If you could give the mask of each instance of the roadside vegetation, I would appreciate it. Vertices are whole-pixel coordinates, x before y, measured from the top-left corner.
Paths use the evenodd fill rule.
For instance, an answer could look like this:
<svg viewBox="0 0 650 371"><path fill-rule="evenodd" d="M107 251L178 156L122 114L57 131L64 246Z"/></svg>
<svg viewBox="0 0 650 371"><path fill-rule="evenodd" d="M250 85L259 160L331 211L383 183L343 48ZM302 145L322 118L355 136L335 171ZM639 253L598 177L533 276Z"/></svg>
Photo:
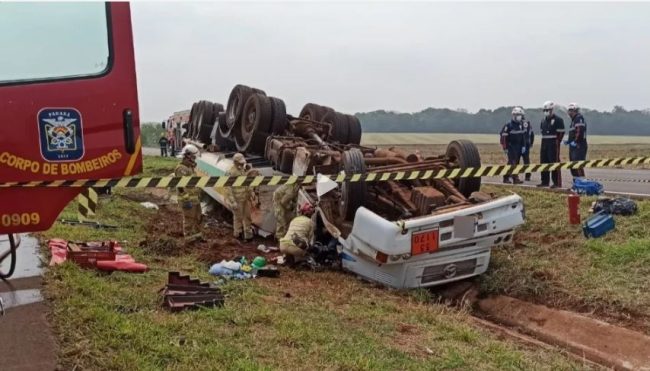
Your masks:
<svg viewBox="0 0 650 371"><path fill-rule="evenodd" d="M144 274L115 273L108 275L81 269L69 263L47 270L45 293L51 304L51 317L60 348L60 362L63 369L334 369L357 370L382 369L575 369L584 367L560 352L525 346L497 336L473 325L468 313L447 307L432 300L432 294L425 290L398 292L360 281L351 275L335 272L319 273L282 270L281 278L234 282L223 286L227 296L224 308L192 311L173 314L162 309L158 291L165 284L168 270L178 270L210 282L207 272L208 264L187 248L180 254L162 255L139 245L140 241L147 239L150 225L164 209L157 211L143 208L138 203L144 200L166 203L165 195L158 192L135 189L115 189L113 196L100 198L97 220L103 223L120 225L116 231L57 224L39 236L44 241L55 237L78 241L113 239L123 241L127 252L150 266L151 271ZM145 157L145 175L165 175L172 171L174 160ZM76 218L76 205L72 202L61 217Z"/></svg>
<svg viewBox="0 0 650 371"><path fill-rule="evenodd" d="M479 279L483 293L501 293L554 307L572 310L594 316L650 334L650 223L650 200L637 201L638 213L632 216L615 216L616 229L601 238L587 239L582 235L581 225L569 226L566 194L517 189L517 193L524 197L527 223L517 232L514 247L493 250L492 260L489 271ZM589 208L596 197L582 197L580 211L583 221L590 215ZM485 186L484 190L504 194L515 189L495 186Z"/></svg>

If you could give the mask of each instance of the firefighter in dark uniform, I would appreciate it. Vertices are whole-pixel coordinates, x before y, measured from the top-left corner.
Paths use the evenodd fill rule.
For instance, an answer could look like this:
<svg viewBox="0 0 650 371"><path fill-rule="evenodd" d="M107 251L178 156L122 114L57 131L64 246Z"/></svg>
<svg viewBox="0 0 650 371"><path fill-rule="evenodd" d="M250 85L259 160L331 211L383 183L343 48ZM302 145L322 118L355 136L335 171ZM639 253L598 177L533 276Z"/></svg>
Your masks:
<svg viewBox="0 0 650 371"><path fill-rule="evenodd" d="M586 132L587 128L585 119L579 111L579 106L575 103L570 103L568 106L568 113L571 119L571 122L569 130L568 139L564 143L565 145L569 145L569 157L570 161L582 161L586 160L587 148ZM573 177L585 177L584 167L580 169L571 169L571 173Z"/></svg>
<svg viewBox="0 0 650 371"><path fill-rule="evenodd" d="M512 119L504 125L501 131L501 138L500 142L508 160L508 165L517 165L521 156L527 149L527 139L523 124L524 112L521 107L515 107L512 111ZM519 184L523 183L516 174L511 176L504 175L503 180L504 183L510 183ZM510 177L512 177L512 182L510 181Z"/></svg>
<svg viewBox="0 0 650 371"><path fill-rule="evenodd" d="M523 124L523 128L525 132L527 146L522 153L521 157L523 161L523 164L528 165L530 164L530 152L534 142L534 131L530 122L530 121L525 118L525 114L524 112ZM525 173L525 181L531 181L531 173Z"/></svg>
<svg viewBox="0 0 650 371"><path fill-rule="evenodd" d="M541 126L540 130L541 136L541 140L540 163L551 163L560 162L560 145L565 132L564 122L562 118L554 114L554 103L550 101L546 101L543 107L544 117L541 122ZM554 170L549 174L549 170L541 172L541 183L536 187L548 187L550 183L549 175L551 176L553 183L550 188L558 188L562 187L560 170Z"/></svg>

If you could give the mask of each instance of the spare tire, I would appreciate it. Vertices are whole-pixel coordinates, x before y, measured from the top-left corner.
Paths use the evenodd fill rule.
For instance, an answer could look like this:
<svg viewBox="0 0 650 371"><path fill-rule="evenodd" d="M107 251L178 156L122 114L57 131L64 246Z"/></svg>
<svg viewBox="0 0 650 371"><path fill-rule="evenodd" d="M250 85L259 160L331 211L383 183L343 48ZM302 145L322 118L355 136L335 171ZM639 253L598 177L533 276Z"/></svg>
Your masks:
<svg viewBox="0 0 650 371"><path fill-rule="evenodd" d="M334 111L330 111L322 118L322 122L326 123L331 125L330 138L334 141L343 144L348 144L349 129L348 120L346 115Z"/></svg>
<svg viewBox="0 0 650 371"><path fill-rule="evenodd" d="M243 152L248 150L257 153L263 153L265 146L265 140L270 131L272 122L272 110L271 101L267 96L257 93L250 96L245 105L242 113L240 126L234 130L236 141L237 149Z"/></svg>
<svg viewBox="0 0 650 371"><path fill-rule="evenodd" d="M286 112L286 108L285 104L281 99L273 97L268 97L271 101L272 109L272 116L271 133L278 135L282 135L285 133L288 123Z"/></svg>
<svg viewBox="0 0 650 371"><path fill-rule="evenodd" d="M354 219L355 213L358 208L365 205L367 194L367 186L365 182L361 181L359 182L344 182L341 186L341 200L339 206L339 213L344 219L350 221ZM365 174L366 168L363 153L358 149L354 148L347 151L343 152L341 162L340 170L344 171L346 175L355 174Z"/></svg>
<svg viewBox="0 0 650 371"><path fill-rule="evenodd" d="M482 166L478 149L474 143L468 140L457 140L449 143L446 152L446 157L452 162L456 163L461 168L474 168ZM480 190L481 184L481 180L480 176L475 178L456 178L454 181L456 188L466 197L470 197L471 194Z"/></svg>
<svg viewBox="0 0 650 371"><path fill-rule="evenodd" d="M249 97L254 93L250 87L243 85L236 85L232 90L229 97L226 110L226 128L225 135L232 137L232 131L234 127L239 125L244 106Z"/></svg>
<svg viewBox="0 0 650 371"><path fill-rule="evenodd" d="M359 145L361 140L362 128L359 120L356 116L350 115L346 115L348 120L348 144L354 144Z"/></svg>

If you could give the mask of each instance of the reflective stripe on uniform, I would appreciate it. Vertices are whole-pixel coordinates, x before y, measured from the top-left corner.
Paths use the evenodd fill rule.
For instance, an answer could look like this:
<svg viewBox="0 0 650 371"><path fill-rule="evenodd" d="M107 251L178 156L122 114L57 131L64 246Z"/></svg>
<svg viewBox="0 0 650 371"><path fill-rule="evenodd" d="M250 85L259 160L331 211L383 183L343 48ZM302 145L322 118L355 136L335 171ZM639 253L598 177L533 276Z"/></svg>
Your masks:
<svg viewBox="0 0 650 371"><path fill-rule="evenodd" d="M542 139L555 139L558 137L555 135L544 135L543 134Z"/></svg>
<svg viewBox="0 0 650 371"><path fill-rule="evenodd" d="M584 127L587 125L584 123L577 123L573 126L578 127Z"/></svg>

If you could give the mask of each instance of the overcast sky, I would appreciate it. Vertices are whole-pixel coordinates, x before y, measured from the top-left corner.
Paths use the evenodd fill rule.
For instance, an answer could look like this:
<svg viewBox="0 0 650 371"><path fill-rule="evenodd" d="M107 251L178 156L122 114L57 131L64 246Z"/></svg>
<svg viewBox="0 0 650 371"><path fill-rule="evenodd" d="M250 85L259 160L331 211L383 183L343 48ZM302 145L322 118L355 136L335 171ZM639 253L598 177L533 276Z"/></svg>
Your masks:
<svg viewBox="0 0 650 371"><path fill-rule="evenodd" d="M650 108L650 3L268 3L149 3L131 3L142 121L159 121L203 98L225 104L232 86L241 83L260 88L286 102L289 113L297 114L304 103L315 102L349 113L380 109L414 112L430 107L466 108L471 111L509 105L538 106L550 99L561 105L576 101L583 106L609 111L617 103L629 109Z"/></svg>

